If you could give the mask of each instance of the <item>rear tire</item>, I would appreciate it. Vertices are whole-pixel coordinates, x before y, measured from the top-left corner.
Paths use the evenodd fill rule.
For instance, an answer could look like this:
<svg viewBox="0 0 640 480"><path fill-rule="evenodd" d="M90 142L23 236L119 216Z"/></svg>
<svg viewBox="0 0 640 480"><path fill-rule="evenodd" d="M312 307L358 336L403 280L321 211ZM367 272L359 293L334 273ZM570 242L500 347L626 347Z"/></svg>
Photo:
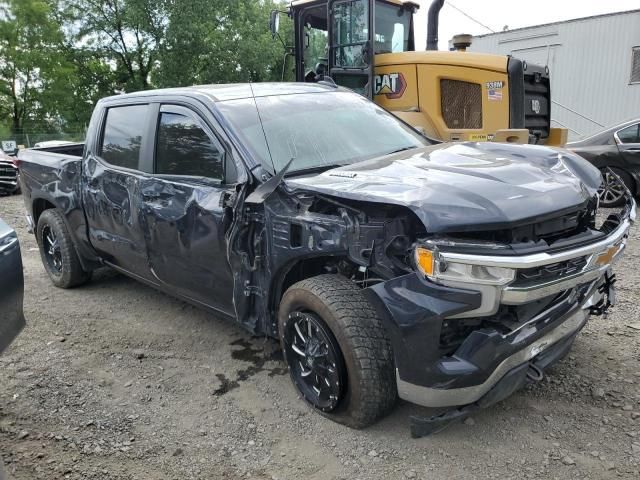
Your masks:
<svg viewBox="0 0 640 480"><path fill-rule="evenodd" d="M56 287L63 288L71 288L86 283L91 277L91 272L84 271L81 265L76 251L65 223L61 212L57 209L47 209L39 216L37 227L37 240L43 264L51 280Z"/></svg>
<svg viewBox="0 0 640 480"><path fill-rule="evenodd" d="M393 352L380 318L360 288L344 277L337 275L321 275L295 283L286 291L281 301L279 311L279 328L282 347L293 383L306 401L322 415L336 422L355 428L364 428L374 423L389 412L396 403L397 397ZM331 394L320 399L320 392L314 396L314 390L309 388L309 379L315 363L322 362L322 355L314 356L312 342L326 346L327 358L333 358L332 364L336 371L327 374L324 380ZM299 325L307 326L310 320L312 336ZM304 356L299 351L307 346ZM302 341L303 337L307 337L307 342Z"/></svg>

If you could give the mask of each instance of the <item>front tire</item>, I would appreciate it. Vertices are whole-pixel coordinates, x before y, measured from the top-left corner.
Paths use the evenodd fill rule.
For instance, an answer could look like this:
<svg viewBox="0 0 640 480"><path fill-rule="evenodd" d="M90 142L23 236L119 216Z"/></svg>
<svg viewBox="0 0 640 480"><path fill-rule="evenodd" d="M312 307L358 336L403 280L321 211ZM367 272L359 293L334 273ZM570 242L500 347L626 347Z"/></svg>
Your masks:
<svg viewBox="0 0 640 480"><path fill-rule="evenodd" d="M280 303L279 316L279 328L282 347L293 383L306 401L322 415L336 422L355 428L364 428L376 422L391 410L397 399L393 353L381 320L361 289L344 277L337 275L322 275L297 282L286 291Z"/></svg>
<svg viewBox="0 0 640 480"><path fill-rule="evenodd" d="M81 265L76 251L65 223L61 212L57 209L45 210L39 217L37 227L37 240L43 264L51 280L56 287L63 288L71 288L86 283L91 277L91 272L84 271Z"/></svg>

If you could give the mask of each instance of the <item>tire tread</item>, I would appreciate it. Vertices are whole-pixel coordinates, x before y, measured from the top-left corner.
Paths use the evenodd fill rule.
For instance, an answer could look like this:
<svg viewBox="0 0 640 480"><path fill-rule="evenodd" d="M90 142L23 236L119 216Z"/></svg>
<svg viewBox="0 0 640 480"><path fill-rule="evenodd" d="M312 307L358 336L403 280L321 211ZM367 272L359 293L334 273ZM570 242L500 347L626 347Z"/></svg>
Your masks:
<svg viewBox="0 0 640 480"><path fill-rule="evenodd" d="M86 272L82 267L62 214L60 210L56 209L48 209L43 212L38 220L37 233L37 240L39 245L43 263L46 270L55 286L66 289L75 287L86 283L91 277L91 272ZM60 244L63 266L63 272L61 276L55 276L50 271L44 256L42 241L42 231L47 224L56 231L56 235Z"/></svg>
<svg viewBox="0 0 640 480"><path fill-rule="evenodd" d="M360 288L351 281L340 275L325 274L303 280L291 286L285 295L298 290L308 291L324 303L331 312L342 331L360 372L358 386L360 403L352 408L347 416L337 418L327 415L331 418L354 428L363 428L370 425L388 413L396 403L397 394L393 354L390 341L387 336L381 319Z"/></svg>

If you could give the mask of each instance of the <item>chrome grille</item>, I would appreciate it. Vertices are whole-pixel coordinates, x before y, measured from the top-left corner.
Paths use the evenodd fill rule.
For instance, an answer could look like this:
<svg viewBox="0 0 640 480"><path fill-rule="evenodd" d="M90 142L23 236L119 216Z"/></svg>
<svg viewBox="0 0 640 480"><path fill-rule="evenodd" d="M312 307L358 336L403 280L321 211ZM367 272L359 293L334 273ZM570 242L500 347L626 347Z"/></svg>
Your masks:
<svg viewBox="0 0 640 480"><path fill-rule="evenodd" d="M587 264L588 258L584 256L572 259L531 268L518 270L516 280L513 285L517 285L521 283L528 283L535 281L556 280L582 271Z"/></svg>

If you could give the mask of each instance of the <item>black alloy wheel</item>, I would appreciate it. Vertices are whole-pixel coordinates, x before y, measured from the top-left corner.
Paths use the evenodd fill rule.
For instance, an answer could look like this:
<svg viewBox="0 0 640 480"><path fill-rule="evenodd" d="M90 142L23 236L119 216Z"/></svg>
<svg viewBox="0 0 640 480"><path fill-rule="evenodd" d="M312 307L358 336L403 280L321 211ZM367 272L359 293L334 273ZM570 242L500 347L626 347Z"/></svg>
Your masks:
<svg viewBox="0 0 640 480"><path fill-rule="evenodd" d="M46 271L54 285L60 288L71 288L86 283L91 277L91 272L83 269L62 213L56 208L48 209L41 213L37 221L36 236L42 261Z"/></svg>
<svg viewBox="0 0 640 480"><path fill-rule="evenodd" d="M285 359L295 388L309 406L330 420L355 428L365 428L384 416L393 408L397 399L397 391L393 351L381 317L360 287L341 275L324 274L298 281L288 288L280 301L278 315L278 330Z"/></svg>
<svg viewBox="0 0 640 480"><path fill-rule="evenodd" d="M42 233L43 247L44 256L50 269L55 273L62 274L63 266L63 261L61 247L56 234L50 226L45 226Z"/></svg>
<svg viewBox="0 0 640 480"><path fill-rule="evenodd" d="M618 169L610 169L609 168L601 170L603 180L598 192L600 200L600 206L607 208L615 207L620 205L624 202L624 198L627 188L631 189L633 182L629 174L622 170Z"/></svg>
<svg viewBox="0 0 640 480"><path fill-rule="evenodd" d="M333 335L315 313L295 311L290 313L284 337L284 347L286 359L291 369L291 376L299 391L312 406L324 412L330 412L338 406L343 394L346 375L344 364L339 347Z"/></svg>

